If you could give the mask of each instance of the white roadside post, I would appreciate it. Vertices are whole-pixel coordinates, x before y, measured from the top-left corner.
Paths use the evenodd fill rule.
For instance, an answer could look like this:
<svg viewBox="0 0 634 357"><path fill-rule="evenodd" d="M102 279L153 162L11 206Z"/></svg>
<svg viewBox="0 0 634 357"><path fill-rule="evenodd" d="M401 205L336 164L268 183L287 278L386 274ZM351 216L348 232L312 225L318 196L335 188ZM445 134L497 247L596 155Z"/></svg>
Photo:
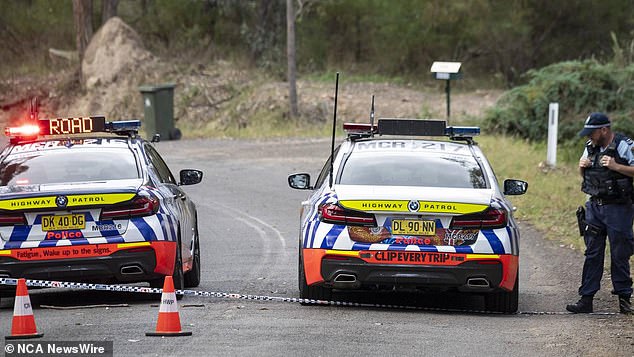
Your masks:
<svg viewBox="0 0 634 357"><path fill-rule="evenodd" d="M556 167L557 141L558 119L559 103L550 103L549 106L548 132L547 153L547 164L552 167Z"/></svg>

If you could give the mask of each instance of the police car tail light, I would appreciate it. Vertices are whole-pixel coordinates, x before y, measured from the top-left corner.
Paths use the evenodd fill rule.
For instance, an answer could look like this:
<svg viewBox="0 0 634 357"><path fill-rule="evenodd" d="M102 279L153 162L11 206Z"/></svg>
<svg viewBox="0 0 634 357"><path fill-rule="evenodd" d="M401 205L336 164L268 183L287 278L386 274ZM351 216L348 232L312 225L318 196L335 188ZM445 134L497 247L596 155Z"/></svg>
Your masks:
<svg viewBox="0 0 634 357"><path fill-rule="evenodd" d="M110 207L102 209L101 218L102 220L107 219L124 219L134 217L148 216L158 213L159 205L158 199L146 197L138 197L131 202L124 204Z"/></svg>
<svg viewBox="0 0 634 357"><path fill-rule="evenodd" d="M0 214L0 226L13 225L26 225L26 223L25 218L23 214Z"/></svg>
<svg viewBox="0 0 634 357"><path fill-rule="evenodd" d="M362 212L347 210L335 204L329 203L331 204L324 204L319 206L319 212L320 220L327 223L363 226L376 226L374 215Z"/></svg>
<svg viewBox="0 0 634 357"><path fill-rule="evenodd" d="M469 229L492 228L500 228L506 226L507 222L507 212L502 209L489 209L480 213L458 216L453 218L450 228L457 229Z"/></svg>

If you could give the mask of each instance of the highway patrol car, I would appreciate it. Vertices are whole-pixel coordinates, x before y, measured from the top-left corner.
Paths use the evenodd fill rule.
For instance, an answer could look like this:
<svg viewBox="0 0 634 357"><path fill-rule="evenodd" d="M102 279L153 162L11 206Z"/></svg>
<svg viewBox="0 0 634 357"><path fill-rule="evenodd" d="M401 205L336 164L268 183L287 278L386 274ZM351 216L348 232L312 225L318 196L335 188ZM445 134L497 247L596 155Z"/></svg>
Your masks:
<svg viewBox="0 0 634 357"><path fill-rule="evenodd" d="M299 283L300 297L308 299L329 300L333 289L400 288L451 290L484 294L487 310L506 313L516 312L518 304L519 230L513 218L513 208L504 195L525 194L528 184L520 180L505 180L502 191L490 164L471 137L480 133L478 127L446 127L445 121L379 119L378 124L343 124L349 136L334 152L313 184L308 173L291 174L288 179L291 188L313 190L308 200L302 203L301 228L299 239ZM451 140L427 140L419 136L448 136Z"/></svg>
<svg viewBox="0 0 634 357"><path fill-rule="evenodd" d="M104 117L43 119L17 127L5 128L11 143L0 153L0 277L90 282L135 282L148 281L152 286L162 287L165 275L173 275L176 288L198 286L200 279L200 257L196 207L180 186L200 183L203 174L200 170L186 169L180 171L180 182L175 178L155 148L137 135L140 121L124 121L106 122Z"/></svg>

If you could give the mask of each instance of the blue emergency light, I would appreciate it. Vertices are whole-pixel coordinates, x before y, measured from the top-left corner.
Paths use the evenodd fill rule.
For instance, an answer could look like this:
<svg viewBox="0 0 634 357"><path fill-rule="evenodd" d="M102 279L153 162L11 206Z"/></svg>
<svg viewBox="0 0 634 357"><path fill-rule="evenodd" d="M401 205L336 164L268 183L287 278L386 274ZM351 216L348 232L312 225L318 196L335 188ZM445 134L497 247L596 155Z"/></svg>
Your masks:
<svg viewBox="0 0 634 357"><path fill-rule="evenodd" d="M127 121L122 121L106 122L106 131L112 132L116 133L131 132L137 133L141 126L141 120L125 120Z"/></svg>
<svg viewBox="0 0 634 357"><path fill-rule="evenodd" d="M475 136L480 135L480 128L478 127L454 126L450 126L445 129L445 135L451 137L471 137Z"/></svg>

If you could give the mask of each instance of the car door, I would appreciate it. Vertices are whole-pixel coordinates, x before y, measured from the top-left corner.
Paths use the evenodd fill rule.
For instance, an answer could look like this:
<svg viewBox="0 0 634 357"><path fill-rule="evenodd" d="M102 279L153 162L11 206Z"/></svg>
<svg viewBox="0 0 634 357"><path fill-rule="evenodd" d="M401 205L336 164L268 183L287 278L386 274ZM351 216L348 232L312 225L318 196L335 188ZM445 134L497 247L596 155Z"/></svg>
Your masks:
<svg viewBox="0 0 634 357"><path fill-rule="evenodd" d="M152 168L155 170L160 182L157 188L163 193L167 200L166 206L173 210L173 213L179 223L183 261L188 261L191 257L191 252L188 247L191 247L194 230L193 205L184 191L180 187L167 165L156 150L148 143L146 143L145 149Z"/></svg>

